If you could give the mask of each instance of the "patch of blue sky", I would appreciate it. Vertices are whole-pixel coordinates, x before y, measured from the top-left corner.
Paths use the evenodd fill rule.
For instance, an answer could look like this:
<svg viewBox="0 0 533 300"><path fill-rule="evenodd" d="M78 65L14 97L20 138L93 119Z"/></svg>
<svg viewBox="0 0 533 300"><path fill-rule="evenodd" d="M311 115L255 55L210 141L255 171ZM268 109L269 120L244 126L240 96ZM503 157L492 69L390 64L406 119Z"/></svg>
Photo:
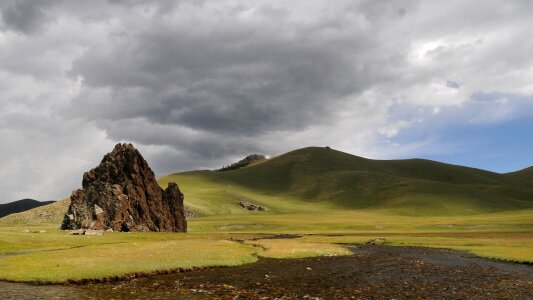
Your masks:
<svg viewBox="0 0 533 300"><path fill-rule="evenodd" d="M390 138L390 142L401 145L416 144L421 144L406 155L410 156L429 159L449 163L479 168L502 173L519 170L533 165L533 97L501 93L477 93L473 95L471 101L464 105L444 108L437 114L431 113L431 110L409 110L406 106L394 108L391 113L399 119L419 118L423 120L410 127L401 131L396 137Z"/></svg>

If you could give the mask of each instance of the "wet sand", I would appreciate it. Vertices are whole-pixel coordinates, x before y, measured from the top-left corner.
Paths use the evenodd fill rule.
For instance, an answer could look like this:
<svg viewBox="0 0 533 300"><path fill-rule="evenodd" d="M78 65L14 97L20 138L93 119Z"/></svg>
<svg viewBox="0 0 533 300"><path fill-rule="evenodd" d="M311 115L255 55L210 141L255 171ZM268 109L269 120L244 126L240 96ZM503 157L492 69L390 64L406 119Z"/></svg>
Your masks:
<svg viewBox="0 0 533 300"><path fill-rule="evenodd" d="M2 298L15 299L188 299L361 299L533 299L533 266L482 259L460 251L412 247L356 246L352 256L293 259L262 259L256 263L230 268L210 268L188 272L153 276L109 283L100 283L83 285L43 286L0 282L0 288L3 292Z"/></svg>

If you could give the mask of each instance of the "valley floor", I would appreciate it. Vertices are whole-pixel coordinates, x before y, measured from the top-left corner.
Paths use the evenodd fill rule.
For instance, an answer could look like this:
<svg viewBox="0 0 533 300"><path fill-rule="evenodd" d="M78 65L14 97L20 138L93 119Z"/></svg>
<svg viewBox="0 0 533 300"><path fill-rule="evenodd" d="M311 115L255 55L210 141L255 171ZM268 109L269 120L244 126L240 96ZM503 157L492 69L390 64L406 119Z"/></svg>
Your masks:
<svg viewBox="0 0 533 300"><path fill-rule="evenodd" d="M391 215L385 212L353 210L349 211L333 210L321 210L321 213L256 213L245 215L219 215L194 218L189 221L190 232L186 234L141 232L135 233L107 233L102 236L74 236L57 230L57 224L39 225L8 223L0 223L0 280L27 282L55 283L107 278L112 279L128 274L145 273L213 266L236 266L257 261L259 257L268 258L293 258L341 256L351 254L350 246L377 239L375 243L393 246L420 246L461 250L483 257L516 262L533 262L533 220L531 211L521 211L461 216L414 217Z"/></svg>
<svg viewBox="0 0 533 300"><path fill-rule="evenodd" d="M21 284L0 282L4 297L16 299L41 299L58 298L97 299L214 299L340 299L344 298L371 299L410 299L414 298L475 299L531 299L533 295L533 266L491 261L459 251L415 247L351 246L352 255L293 259L262 259L255 263L229 268L210 268L194 271L122 280L116 282L92 283L84 285L50 286Z"/></svg>

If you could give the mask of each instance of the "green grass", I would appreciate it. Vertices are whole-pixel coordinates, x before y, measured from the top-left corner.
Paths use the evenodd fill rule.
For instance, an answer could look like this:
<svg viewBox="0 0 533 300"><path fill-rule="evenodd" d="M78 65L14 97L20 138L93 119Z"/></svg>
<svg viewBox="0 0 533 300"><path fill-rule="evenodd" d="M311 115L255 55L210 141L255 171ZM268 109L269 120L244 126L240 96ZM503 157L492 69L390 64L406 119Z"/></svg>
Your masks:
<svg viewBox="0 0 533 300"><path fill-rule="evenodd" d="M259 257L288 258L327 255L342 255L350 253L345 244L362 243L375 238L385 238L385 245L438 247L468 251L484 257L533 263L533 189L528 181L511 174L497 174L480 170L421 160L391 161L375 161L324 148L306 148L234 171L220 172L198 171L173 174L159 179L160 185L166 186L169 181L176 181L185 196L185 204L199 215L189 221L189 233L107 233L103 236L72 236L57 230L68 204L66 200L0 219L0 280L59 282L69 279L100 278L132 273L206 266L230 266L254 261ZM267 207L269 212L248 212L237 204L240 199ZM273 234L295 234L303 237L295 239L264 239Z"/></svg>
<svg viewBox="0 0 533 300"><path fill-rule="evenodd" d="M256 260L254 247L206 235L199 236L191 235L148 233L110 233L103 237L87 236L68 236L64 233L41 234L26 237L34 241L32 251L26 254L6 256L0 259L0 278L13 281L61 282L68 280L96 279L116 276L133 273L145 273L156 271L209 266L229 266L252 262ZM11 252L12 248L6 248L2 247L2 251ZM51 238L46 237L51 234Z"/></svg>

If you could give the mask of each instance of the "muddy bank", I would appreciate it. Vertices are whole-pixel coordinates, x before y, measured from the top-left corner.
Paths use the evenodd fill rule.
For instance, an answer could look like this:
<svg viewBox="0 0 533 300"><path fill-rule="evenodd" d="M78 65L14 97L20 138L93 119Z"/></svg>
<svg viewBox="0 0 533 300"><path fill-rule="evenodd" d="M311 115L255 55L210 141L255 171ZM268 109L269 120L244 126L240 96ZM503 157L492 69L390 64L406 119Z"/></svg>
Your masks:
<svg viewBox="0 0 533 300"><path fill-rule="evenodd" d="M271 299L275 298L300 299L343 299L406 299L410 298L471 299L533 299L533 266L493 261L476 257L462 252L438 249L408 247L356 246L352 256L311 258L287 260L279 259L263 259L256 263L230 268L210 268L188 272L139 278L111 283L59 286L37 286L24 284L0 283L0 288L8 299L64 299L68 298L87 299L103 298L126 299L208 299L212 298L235 299Z"/></svg>

